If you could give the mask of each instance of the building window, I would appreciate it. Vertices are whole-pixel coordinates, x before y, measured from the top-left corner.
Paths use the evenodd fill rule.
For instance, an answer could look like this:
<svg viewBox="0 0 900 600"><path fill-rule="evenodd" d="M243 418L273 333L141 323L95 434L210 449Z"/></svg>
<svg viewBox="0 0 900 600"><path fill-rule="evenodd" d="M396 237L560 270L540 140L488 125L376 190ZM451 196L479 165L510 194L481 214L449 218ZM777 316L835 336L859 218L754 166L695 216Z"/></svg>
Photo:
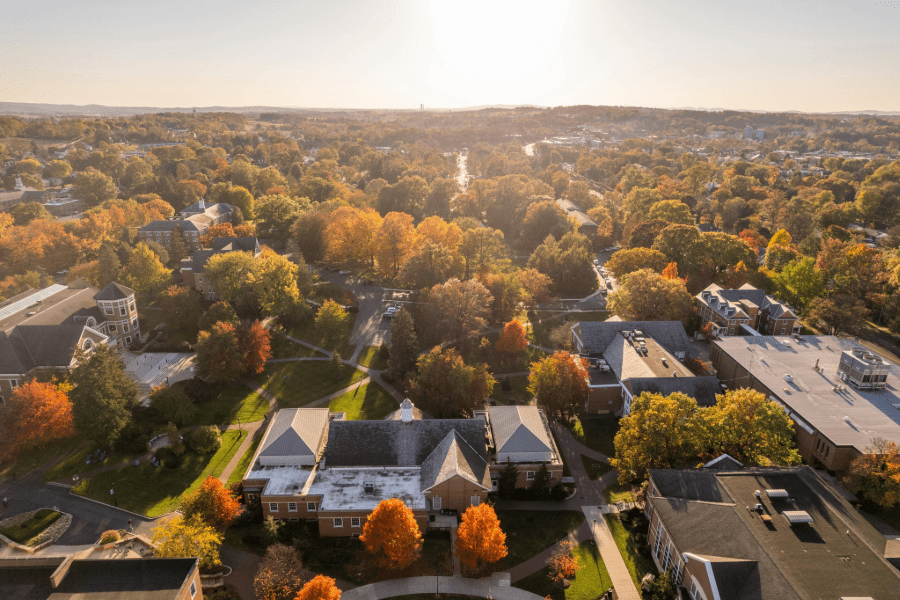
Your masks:
<svg viewBox="0 0 900 600"><path fill-rule="evenodd" d="M109 315L113 315L114 313L114 311L112 307L106 306L104 308L104 314Z"/></svg>
<svg viewBox="0 0 900 600"><path fill-rule="evenodd" d="M831 447L826 446L825 451L825 458L827 458L829 454L830 448Z"/></svg>
<svg viewBox="0 0 900 600"><path fill-rule="evenodd" d="M190 588L190 592L191 598L195 597L197 591L196 584L195 582L191 582Z"/></svg>
<svg viewBox="0 0 900 600"><path fill-rule="evenodd" d="M128 335L125 339L125 344L130 346L132 342L132 338L129 336Z"/></svg>
<svg viewBox="0 0 900 600"><path fill-rule="evenodd" d="M108 329L110 333L115 333L117 332L115 323L109 322L108 325Z"/></svg>
<svg viewBox="0 0 900 600"><path fill-rule="evenodd" d="M0 398L0 405L5 405L5 400L1 395Z"/></svg>
<svg viewBox="0 0 900 600"><path fill-rule="evenodd" d="M432 510L440 510L441 508L441 497L432 497Z"/></svg>
<svg viewBox="0 0 900 600"><path fill-rule="evenodd" d="M288 511L291 512L297 512L297 503L293 502L289 502L288 505Z"/></svg>
<svg viewBox="0 0 900 600"><path fill-rule="evenodd" d="M653 552L654 556L658 559L660 554L662 538L662 530L660 527L657 533L656 538L654 544L654 548Z"/></svg>
<svg viewBox="0 0 900 600"><path fill-rule="evenodd" d="M129 303L129 309L131 312L135 312L135 305L133 301Z"/></svg>
<svg viewBox="0 0 900 600"><path fill-rule="evenodd" d="M126 314L126 309L124 305L120 305L119 308L119 312L120 316L125 316Z"/></svg>
<svg viewBox="0 0 900 600"><path fill-rule="evenodd" d="M136 331L139 327L138 319L136 318L134 318L132 322L132 328Z"/></svg>
<svg viewBox="0 0 900 600"><path fill-rule="evenodd" d="M782 328L780 331L780 335L785 335L785 330L786 332L785 328Z"/></svg>
<svg viewBox="0 0 900 600"><path fill-rule="evenodd" d="M342 528L343 526L343 519L341 518L335 518L333 519L334 523L334 528Z"/></svg>
<svg viewBox="0 0 900 600"><path fill-rule="evenodd" d="M352 517L351 520L351 527L360 527L360 518L358 517Z"/></svg>
<svg viewBox="0 0 900 600"><path fill-rule="evenodd" d="M269 503L269 508L270 512L278 512L279 510L278 503Z"/></svg>
<svg viewBox="0 0 900 600"><path fill-rule="evenodd" d="M663 571L666 571L671 563L671 551L672 547L671 543L667 543L663 561Z"/></svg>
<svg viewBox="0 0 900 600"><path fill-rule="evenodd" d="M316 510L316 503L314 502L307 502L307 511L310 512L315 512Z"/></svg>
<svg viewBox="0 0 900 600"><path fill-rule="evenodd" d="M12 379L9 381L12 389L16 389L19 385L19 383L17 379Z"/></svg>
<svg viewBox="0 0 900 600"><path fill-rule="evenodd" d="M129 322L127 321L123 321L125 322L122 322L123 331L126 332L130 331L129 326Z"/></svg>
<svg viewBox="0 0 900 600"><path fill-rule="evenodd" d="M535 471L526 471L526 480L531 481L535 480Z"/></svg>
<svg viewBox="0 0 900 600"><path fill-rule="evenodd" d="M471 496L471 505L476 506L480 505L480 497L478 496Z"/></svg>

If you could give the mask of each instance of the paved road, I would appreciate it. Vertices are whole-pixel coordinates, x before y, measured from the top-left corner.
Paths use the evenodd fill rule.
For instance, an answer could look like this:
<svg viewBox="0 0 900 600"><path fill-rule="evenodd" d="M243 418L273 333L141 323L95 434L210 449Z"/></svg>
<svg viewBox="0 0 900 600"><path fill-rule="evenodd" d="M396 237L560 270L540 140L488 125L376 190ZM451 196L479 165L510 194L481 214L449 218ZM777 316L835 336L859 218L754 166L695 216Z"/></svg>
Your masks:
<svg viewBox="0 0 900 600"><path fill-rule="evenodd" d="M320 268L317 272L322 279L349 289L354 293L359 300L359 312L356 317L353 331L349 343L357 345L359 350L366 345L380 345L383 341L390 345L390 322L381 318L386 306L384 288L377 285L363 285L360 279L352 275L342 276Z"/></svg>

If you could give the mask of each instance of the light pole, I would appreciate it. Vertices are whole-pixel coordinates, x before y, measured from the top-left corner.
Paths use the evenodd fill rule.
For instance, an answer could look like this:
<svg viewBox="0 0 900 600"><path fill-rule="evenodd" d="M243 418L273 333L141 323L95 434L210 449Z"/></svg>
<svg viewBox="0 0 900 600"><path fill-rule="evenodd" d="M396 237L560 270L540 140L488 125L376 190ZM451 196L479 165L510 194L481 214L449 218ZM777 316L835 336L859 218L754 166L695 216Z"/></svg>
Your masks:
<svg viewBox="0 0 900 600"><path fill-rule="evenodd" d="M115 495L113 485L115 484L111 484L111 486L110 493L113 498L115 507L118 507L117 500Z"/></svg>

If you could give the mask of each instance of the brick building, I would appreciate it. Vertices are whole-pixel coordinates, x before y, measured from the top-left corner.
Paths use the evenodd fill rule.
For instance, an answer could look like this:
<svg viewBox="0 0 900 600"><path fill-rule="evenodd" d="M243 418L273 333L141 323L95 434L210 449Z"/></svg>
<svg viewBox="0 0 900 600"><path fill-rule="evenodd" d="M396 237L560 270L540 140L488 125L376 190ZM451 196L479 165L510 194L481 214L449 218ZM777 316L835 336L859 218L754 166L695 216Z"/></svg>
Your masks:
<svg viewBox="0 0 900 600"><path fill-rule="evenodd" d="M856 598L883 599L900 597L900 573L892 566L900 541L887 539L809 467L743 469L734 460L708 464L708 468L676 470L650 470L645 512L650 520L648 540L654 562L661 572L671 568L682 597L694 600L797 600L815 598Z"/></svg>
<svg viewBox="0 0 900 600"><path fill-rule="evenodd" d="M725 289L715 284L712 284L695 297L698 313L701 318L701 328L711 323L713 333L717 336L742 335L754 335L742 326L766 335L789 335L800 332L801 327L796 315L788 305L769 296L762 290L746 284L737 289Z"/></svg>
<svg viewBox="0 0 900 600"><path fill-rule="evenodd" d="M208 300L218 300L217 292L206 277L205 268L209 259L218 254L239 251L249 252L258 257L262 251L257 237L224 237L213 239L213 248L208 250L204 249L195 251L191 257L183 259L180 264L180 271L183 285L199 291Z"/></svg>
<svg viewBox="0 0 900 600"><path fill-rule="evenodd" d="M399 498L412 510L421 529L427 528L430 514L448 510L463 512L468 506L480 504L495 487L506 462L512 462L520 472L520 487L526 487L542 464L546 464L554 484L562 479L562 463L544 415L535 407L491 407L470 419L415 419L413 404L407 400L402 404L400 420L366 421L344 421L324 408L279 410L269 426L243 480L245 495L259 497L265 515L280 519L315 521L322 536L358 536L367 517L383 499Z"/></svg>
<svg viewBox="0 0 900 600"><path fill-rule="evenodd" d="M798 449L805 461L813 464L820 463L830 470L845 470L852 460L871 446L874 437L900 443L900 394L895 387L900 368L851 340L829 336L727 337L712 342L710 357L720 380L730 388L750 388L760 391L782 406L794 422Z"/></svg>
<svg viewBox="0 0 900 600"><path fill-rule="evenodd" d="M168 249L174 232L176 228L180 229L185 244L189 252L195 252L201 248L200 240L208 231L210 227L230 221L234 209L230 204L219 203L208 206L201 200L179 212L180 218L174 219L153 221L143 226L137 230L137 242L155 241Z"/></svg>

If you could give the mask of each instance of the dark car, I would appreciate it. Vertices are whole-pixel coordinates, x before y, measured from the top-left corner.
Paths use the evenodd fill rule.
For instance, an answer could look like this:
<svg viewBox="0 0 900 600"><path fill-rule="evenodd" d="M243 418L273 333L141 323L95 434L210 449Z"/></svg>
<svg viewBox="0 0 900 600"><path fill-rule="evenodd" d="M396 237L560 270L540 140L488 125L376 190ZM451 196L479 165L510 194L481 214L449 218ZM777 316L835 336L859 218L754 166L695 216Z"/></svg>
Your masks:
<svg viewBox="0 0 900 600"><path fill-rule="evenodd" d="M344 306L345 312L353 314L355 314L359 312L359 307L354 305L346 305L348 306Z"/></svg>

